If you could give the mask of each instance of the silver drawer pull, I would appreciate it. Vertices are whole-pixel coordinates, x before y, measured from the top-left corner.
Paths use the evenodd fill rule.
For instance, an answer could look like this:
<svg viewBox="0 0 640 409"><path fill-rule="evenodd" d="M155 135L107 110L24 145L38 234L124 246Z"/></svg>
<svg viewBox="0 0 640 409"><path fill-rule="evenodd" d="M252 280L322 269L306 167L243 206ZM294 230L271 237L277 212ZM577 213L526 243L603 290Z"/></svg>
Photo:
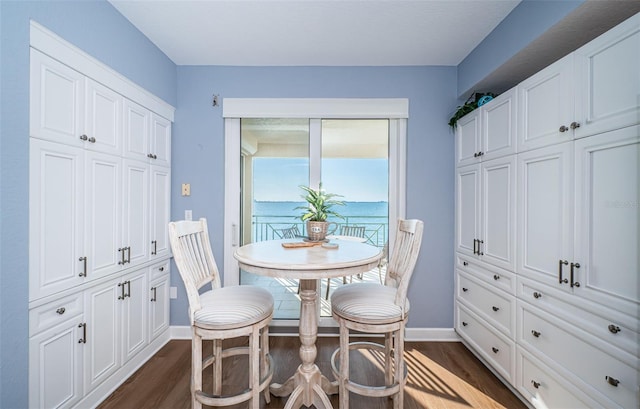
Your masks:
<svg viewBox="0 0 640 409"><path fill-rule="evenodd" d="M540 383L535 381L536 380L531 380L531 383L534 388L538 389L541 384Z"/></svg>
<svg viewBox="0 0 640 409"><path fill-rule="evenodd" d="M531 332L533 336L537 338L540 337L541 333L535 330L532 330Z"/></svg>
<svg viewBox="0 0 640 409"><path fill-rule="evenodd" d="M462 288L463 292L467 292L468 290L469 289L464 287Z"/></svg>
<svg viewBox="0 0 640 409"><path fill-rule="evenodd" d="M611 385L615 387L617 387L618 386L620 382L619 380L609 376L605 376L605 380Z"/></svg>
<svg viewBox="0 0 640 409"><path fill-rule="evenodd" d="M500 276L498 275L493 275L493 279L495 280L499 280L500 278Z"/></svg>
<svg viewBox="0 0 640 409"><path fill-rule="evenodd" d="M60 315L64 314L66 310L65 307L61 307L56 310L56 313Z"/></svg>
<svg viewBox="0 0 640 409"><path fill-rule="evenodd" d="M468 324L468 323L463 321L462 324L463 326L467 326Z"/></svg>
<svg viewBox="0 0 640 409"><path fill-rule="evenodd" d="M534 292L533 295L534 298L538 299L542 297L542 294L538 292Z"/></svg>
<svg viewBox="0 0 640 409"><path fill-rule="evenodd" d="M495 312L499 311L500 308L495 306L492 306L492 310Z"/></svg>
<svg viewBox="0 0 640 409"><path fill-rule="evenodd" d="M621 331L620 327L613 324L611 324L608 326L608 330L612 333L615 334Z"/></svg>
<svg viewBox="0 0 640 409"><path fill-rule="evenodd" d="M497 354L499 351L499 349L495 347L492 347L492 351Z"/></svg>

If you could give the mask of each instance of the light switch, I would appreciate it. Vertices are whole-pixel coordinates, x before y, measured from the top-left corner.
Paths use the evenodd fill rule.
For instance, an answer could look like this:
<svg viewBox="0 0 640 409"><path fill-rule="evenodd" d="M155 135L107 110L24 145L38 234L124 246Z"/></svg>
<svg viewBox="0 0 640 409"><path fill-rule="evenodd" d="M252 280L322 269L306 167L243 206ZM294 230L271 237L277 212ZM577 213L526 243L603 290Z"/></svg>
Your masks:
<svg viewBox="0 0 640 409"><path fill-rule="evenodd" d="M190 184L188 183L183 183L182 186L182 196L190 196Z"/></svg>

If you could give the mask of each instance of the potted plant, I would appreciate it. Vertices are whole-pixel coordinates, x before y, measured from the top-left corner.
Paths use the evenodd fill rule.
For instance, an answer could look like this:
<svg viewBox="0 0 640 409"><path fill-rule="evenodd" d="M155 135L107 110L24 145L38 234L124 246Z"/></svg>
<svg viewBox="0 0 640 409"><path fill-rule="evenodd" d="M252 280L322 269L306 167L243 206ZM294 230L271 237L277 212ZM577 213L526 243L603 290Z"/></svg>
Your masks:
<svg viewBox="0 0 640 409"><path fill-rule="evenodd" d="M336 223L330 223L326 221L329 216L339 217L337 218L345 218L333 210L333 206L344 205L344 202L335 199L343 196L323 191L321 182L318 189L316 190L307 186L299 186L306 193L300 196L307 202L308 206L299 206L295 208L305 211L299 216L303 222L307 222L307 232L308 236L311 241L321 241L325 239L326 235L334 232L337 227ZM327 232L329 224L334 224L335 226L331 232Z"/></svg>
<svg viewBox="0 0 640 409"><path fill-rule="evenodd" d="M473 111L480 106L487 102L496 97L496 94L490 92L484 93L478 93L474 92L467 100L462 106L458 106L456 111L450 119L448 123L452 130L456 129L458 120L467 114Z"/></svg>

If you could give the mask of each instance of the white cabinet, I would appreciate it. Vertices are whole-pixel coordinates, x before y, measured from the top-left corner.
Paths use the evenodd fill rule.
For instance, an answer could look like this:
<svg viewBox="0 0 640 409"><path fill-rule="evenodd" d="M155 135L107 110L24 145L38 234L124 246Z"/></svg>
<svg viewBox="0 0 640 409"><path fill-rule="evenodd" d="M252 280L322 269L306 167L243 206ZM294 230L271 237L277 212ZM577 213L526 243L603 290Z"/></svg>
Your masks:
<svg viewBox="0 0 640 409"><path fill-rule="evenodd" d="M640 407L640 317L640 262L638 258L640 218L640 100L640 13L516 86L517 145L515 154L488 160L477 141L484 132L484 115L461 118L457 142L474 141L467 147L456 147L456 329L466 343L535 407ZM516 236L507 234L508 221L514 220ZM500 352L514 348L513 362ZM507 203L511 202L517 216L511 220ZM490 244L509 242L512 247ZM514 267L506 263L515 255ZM515 185L505 182L515 176Z"/></svg>
<svg viewBox="0 0 640 409"><path fill-rule="evenodd" d="M88 79L86 83L85 116L85 126L86 130L80 139L87 141L86 148L114 155L122 155L122 105L123 97L114 91L95 81Z"/></svg>
<svg viewBox="0 0 640 409"><path fill-rule="evenodd" d="M148 155L153 165L169 167L170 165L171 151L171 122L164 118L152 112L151 119L151 130L150 151Z"/></svg>
<svg viewBox="0 0 640 409"><path fill-rule="evenodd" d="M518 98L518 152L524 151L621 128L640 123L640 105L637 100L640 83L640 15L636 15L621 24L529 78L517 86Z"/></svg>
<svg viewBox="0 0 640 409"><path fill-rule="evenodd" d="M518 273L552 285L564 281L569 270L563 261L572 260L573 248L573 142L563 143L521 153L517 155L518 167L518 216L517 220L518 230L518 258L517 269Z"/></svg>
<svg viewBox="0 0 640 409"><path fill-rule="evenodd" d="M577 84L575 88L576 101L575 105L576 113L575 117L581 126L574 131L577 138L595 134L636 124L640 121L640 105L638 101L638 95L640 91L640 25L640 13L580 48L574 54L575 73Z"/></svg>
<svg viewBox="0 0 640 409"><path fill-rule="evenodd" d="M153 281L149 285L149 306L150 310L149 319L149 330L150 338L154 338L164 331L169 327L169 288L170 286L168 273L163 276Z"/></svg>
<svg viewBox="0 0 640 409"><path fill-rule="evenodd" d="M37 334L29 339L30 354L29 361L29 380L31 388L38 393L29 393L29 407L49 408L54 407L70 407L79 401L83 393L82 367L84 348L83 340L85 327L81 294L74 294L30 310L29 319L30 332Z"/></svg>
<svg viewBox="0 0 640 409"><path fill-rule="evenodd" d="M83 226L84 214L84 154L82 149L32 138L30 145L30 220L29 265L30 277L29 284L30 300L65 290L81 284L86 270L86 254L84 250L84 230Z"/></svg>
<svg viewBox="0 0 640 409"><path fill-rule="evenodd" d="M169 249L167 227L170 215L170 170L171 122L159 113L172 118L173 109L158 99L43 29L32 27L31 42L36 41L40 49L31 48L29 218L29 407L94 407L169 339Z"/></svg>
<svg viewBox="0 0 640 409"><path fill-rule="evenodd" d="M518 152L558 143L572 139L571 123L574 122L573 93L573 55L569 54L521 83L517 86L518 102L518 133L517 148Z"/></svg>
<svg viewBox="0 0 640 409"><path fill-rule="evenodd" d="M95 286L85 292L85 304L86 330L87 334L85 356L85 394L101 383L146 346L149 341L147 327L148 304L147 277L146 268L122 276L103 284Z"/></svg>
<svg viewBox="0 0 640 409"><path fill-rule="evenodd" d="M126 99L124 101L124 134L125 144L124 155L125 157L142 161L155 165L169 167L171 155L171 122L164 118L133 102Z"/></svg>
<svg viewBox="0 0 640 409"><path fill-rule="evenodd" d="M574 212L576 220L573 259L573 295L608 306L631 316L636 316L640 310L640 262L638 257L640 246L640 126L633 126L577 140L575 144L575 195Z"/></svg>
<svg viewBox="0 0 640 409"><path fill-rule="evenodd" d="M515 267L515 202L516 194L515 189L516 175L514 155L508 156L483 162L477 165L464 166L457 169L456 186L456 247L459 252L476 257L485 262L512 271Z"/></svg>
<svg viewBox="0 0 640 409"><path fill-rule="evenodd" d="M137 266L148 261L150 256L150 220L149 216L150 206L149 197L151 192L150 183L150 168L148 164L134 160L124 159L123 166L123 211L122 226L123 236L122 245L126 250L126 261L129 266Z"/></svg>
<svg viewBox="0 0 640 409"><path fill-rule="evenodd" d="M519 240L518 273L548 284L559 286L572 293L614 307L627 314L634 314L640 305L640 282L638 276L639 266L637 256L639 246L638 231L638 206L640 178L638 174L640 151L640 127L633 126L594 136L530 151L518 155L518 171L520 176L518 188L518 212Z"/></svg>
<svg viewBox="0 0 640 409"><path fill-rule="evenodd" d="M84 113L85 87L86 79L84 75L34 49L30 49L30 98L31 102L30 123L30 133L32 137L56 141L71 146L83 146L85 142L79 138L84 132Z"/></svg>
<svg viewBox="0 0 640 409"><path fill-rule="evenodd" d="M89 151L85 151L85 169L83 174L85 178L85 185L84 189L85 199L84 203L85 211L84 229L85 253L87 265L87 279L92 280L103 277L121 270L126 260L122 237L122 161L120 157Z"/></svg>
<svg viewBox="0 0 640 409"><path fill-rule="evenodd" d="M516 143L515 137L516 133L516 98L515 89L511 89L459 120L456 129L456 161L458 166L475 163L515 153Z"/></svg>
<svg viewBox="0 0 640 409"><path fill-rule="evenodd" d="M170 255L170 249L168 229L168 221L170 218L170 169L159 166L151 166L151 195L150 226L151 230L150 237L150 256L153 261Z"/></svg>

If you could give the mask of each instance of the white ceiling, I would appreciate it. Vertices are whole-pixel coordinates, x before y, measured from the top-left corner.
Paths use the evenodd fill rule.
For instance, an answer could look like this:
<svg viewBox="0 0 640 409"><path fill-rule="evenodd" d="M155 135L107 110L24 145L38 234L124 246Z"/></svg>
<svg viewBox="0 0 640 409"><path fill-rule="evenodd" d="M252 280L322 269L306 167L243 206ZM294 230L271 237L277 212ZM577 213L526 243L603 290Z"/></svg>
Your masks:
<svg viewBox="0 0 640 409"><path fill-rule="evenodd" d="M296 66L382 66L415 65L458 65L512 10L521 0L284 0L108 0L111 4L168 56L176 65Z"/></svg>

